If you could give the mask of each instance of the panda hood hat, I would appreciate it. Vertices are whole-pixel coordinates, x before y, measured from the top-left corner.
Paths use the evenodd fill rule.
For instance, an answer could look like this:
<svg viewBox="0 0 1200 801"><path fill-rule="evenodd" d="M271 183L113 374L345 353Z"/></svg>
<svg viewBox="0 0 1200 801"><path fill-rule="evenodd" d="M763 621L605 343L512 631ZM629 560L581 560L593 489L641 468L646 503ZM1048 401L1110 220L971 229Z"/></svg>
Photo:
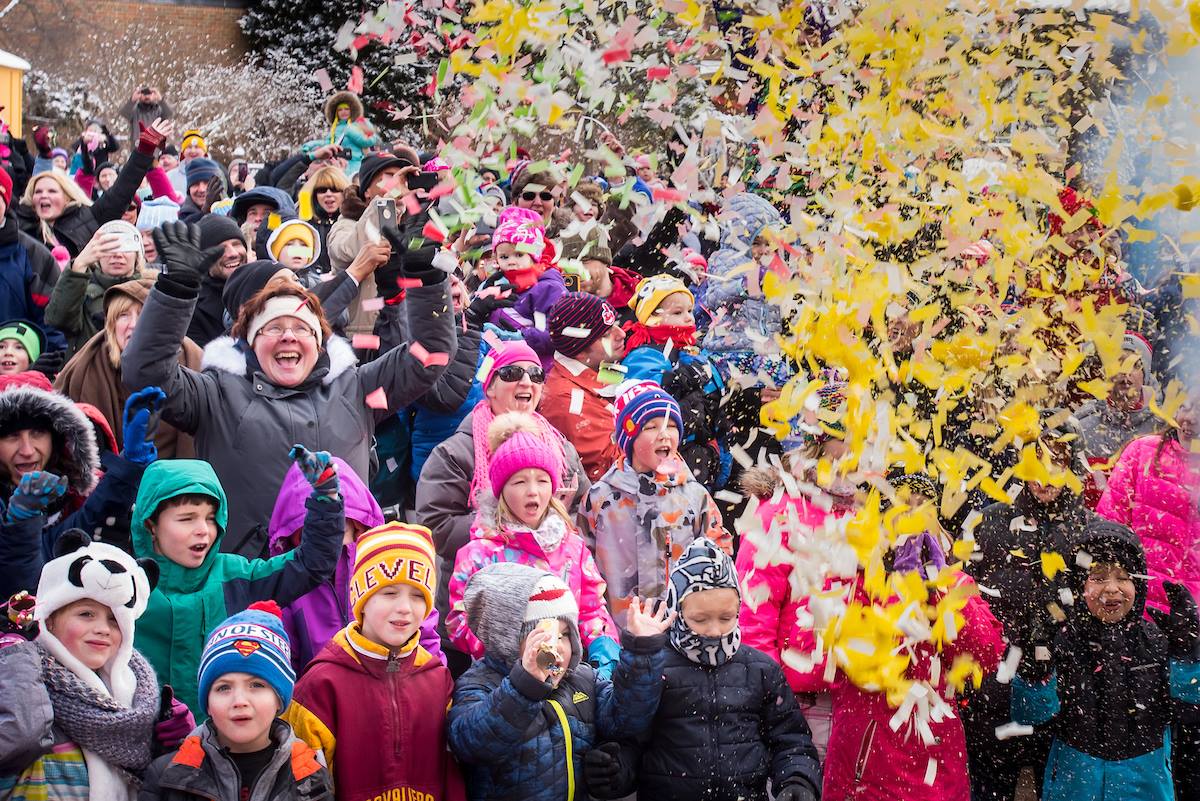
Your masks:
<svg viewBox="0 0 1200 801"><path fill-rule="evenodd" d="M150 559L137 560L115 546L93 541L83 532L75 529L64 533L56 543L54 559L46 563L39 578L34 613L40 631L37 640L51 655L102 696L110 696L122 706L130 706L136 687L136 679L129 664L133 649L135 622L146 610L149 597L158 577L158 565ZM97 671L92 671L70 653L45 624L55 612L75 602L86 599L95 601L111 609L121 633L121 643L108 662Z"/></svg>

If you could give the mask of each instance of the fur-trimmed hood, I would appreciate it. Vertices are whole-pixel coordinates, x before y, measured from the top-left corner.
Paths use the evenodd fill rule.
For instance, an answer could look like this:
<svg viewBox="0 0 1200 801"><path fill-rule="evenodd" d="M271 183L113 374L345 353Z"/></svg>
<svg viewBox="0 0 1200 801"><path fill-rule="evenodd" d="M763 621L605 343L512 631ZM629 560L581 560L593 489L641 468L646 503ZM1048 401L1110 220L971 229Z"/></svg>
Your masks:
<svg viewBox="0 0 1200 801"><path fill-rule="evenodd" d="M30 387L16 387L0 393L0 431L21 420L44 420L54 439L54 452L45 469L68 479L70 490L82 496L91 492L96 482L96 473L100 464L94 429L88 418L69 398L56 392L48 392Z"/></svg>
<svg viewBox="0 0 1200 801"><path fill-rule="evenodd" d="M327 124L332 125L336 117L336 108L344 102L350 106L350 122L364 116L364 107L358 95L352 92L344 90L331 95L325 102L323 111Z"/></svg>
<svg viewBox="0 0 1200 801"><path fill-rule="evenodd" d="M211 341L205 346L201 363L201 369L228 373L239 376L245 376L247 369L247 354L240 348L236 339L231 336L224 336ZM357 365L357 359L350 344L343 337L331 336L324 351L328 356L328 370L321 383L328 386L341 375Z"/></svg>

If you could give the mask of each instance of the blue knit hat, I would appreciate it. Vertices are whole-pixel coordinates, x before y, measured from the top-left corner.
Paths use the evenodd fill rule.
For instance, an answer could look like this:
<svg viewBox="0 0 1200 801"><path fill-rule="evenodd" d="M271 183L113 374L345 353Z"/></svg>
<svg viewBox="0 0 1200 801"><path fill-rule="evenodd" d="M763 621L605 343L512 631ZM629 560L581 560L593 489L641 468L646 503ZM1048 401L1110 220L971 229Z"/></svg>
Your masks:
<svg viewBox="0 0 1200 801"><path fill-rule="evenodd" d="M245 673L258 677L270 684L280 699L280 712L290 705L296 678L291 662L291 648L283 623L280 608L272 601L253 603L245 611L232 615L216 627L209 636L200 660L198 675L198 690L200 713L207 715L208 694L213 684L223 675L236 672Z"/></svg>
<svg viewBox="0 0 1200 801"><path fill-rule="evenodd" d="M185 172L186 178L186 185L190 187L199 182L206 182L213 178L222 175L220 166L211 159L201 157L193 159L187 163Z"/></svg>
<svg viewBox="0 0 1200 801"><path fill-rule="evenodd" d="M674 422L682 435L683 425L680 407L675 399L657 384L651 381L639 381L627 385L618 395L616 402L614 440L625 454L627 459L632 463L634 442L645 424L656 417L667 417Z"/></svg>

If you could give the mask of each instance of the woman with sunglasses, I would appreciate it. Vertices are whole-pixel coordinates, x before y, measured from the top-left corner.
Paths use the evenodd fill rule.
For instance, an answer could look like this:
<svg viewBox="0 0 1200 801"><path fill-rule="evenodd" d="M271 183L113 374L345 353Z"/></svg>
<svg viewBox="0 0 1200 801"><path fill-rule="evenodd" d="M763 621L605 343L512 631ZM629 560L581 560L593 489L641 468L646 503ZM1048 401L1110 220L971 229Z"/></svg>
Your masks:
<svg viewBox="0 0 1200 801"><path fill-rule="evenodd" d="M316 274L327 273L331 270L328 251L328 234L334 223L338 220L345 191L350 184L343 171L335 166L327 166L319 169L311 176L299 193L300 217L305 221L310 223L318 232L320 241L319 255L310 268Z"/></svg>
<svg viewBox="0 0 1200 801"><path fill-rule="evenodd" d="M461 423L455 433L435 448L424 466L416 489L416 511L418 519L432 531L439 560L437 606L444 620L448 610L448 581L458 550L466 544L482 498L490 493L488 470L491 453L486 434L495 417L510 412L520 412L530 415L543 433L543 439L561 447L564 475L560 477L558 496L572 515L590 486L576 449L537 410L541 400L545 377L538 355L524 341L512 341L492 350L485 358L484 398ZM452 672L460 673L469 664L469 658L451 648L447 653ZM443 650L448 649L450 643L443 641Z"/></svg>

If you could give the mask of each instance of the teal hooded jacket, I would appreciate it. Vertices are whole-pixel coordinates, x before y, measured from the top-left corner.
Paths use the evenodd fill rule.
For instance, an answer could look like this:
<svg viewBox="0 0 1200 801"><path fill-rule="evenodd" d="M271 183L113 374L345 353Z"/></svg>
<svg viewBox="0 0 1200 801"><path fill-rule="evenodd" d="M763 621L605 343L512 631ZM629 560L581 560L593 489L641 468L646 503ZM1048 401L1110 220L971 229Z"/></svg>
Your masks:
<svg viewBox="0 0 1200 801"><path fill-rule="evenodd" d="M342 541L344 526L343 502L308 499L301 543L294 551L263 561L220 552L219 547L228 519L227 497L210 464L197 460L166 460L153 463L145 471L134 507L131 532L135 556L156 559L161 574L144 614L138 622L134 645L152 664L161 683L172 686L175 697L197 714L198 665L208 633L230 615L241 611L255 601L272 600L284 607L332 577ZM203 495L215 500L218 535L199 568L185 568L156 552L147 522L164 501L180 495Z"/></svg>

